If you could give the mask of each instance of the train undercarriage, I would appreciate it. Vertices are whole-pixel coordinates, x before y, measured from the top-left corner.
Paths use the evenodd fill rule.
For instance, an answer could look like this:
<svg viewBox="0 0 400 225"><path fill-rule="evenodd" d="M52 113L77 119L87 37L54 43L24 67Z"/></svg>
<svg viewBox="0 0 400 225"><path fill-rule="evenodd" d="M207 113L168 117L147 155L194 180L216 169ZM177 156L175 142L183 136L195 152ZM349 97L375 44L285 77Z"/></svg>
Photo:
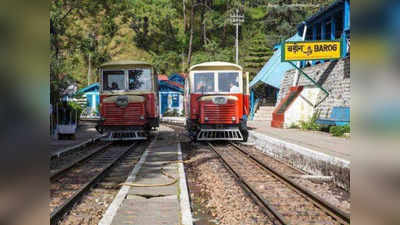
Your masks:
<svg viewBox="0 0 400 225"><path fill-rule="evenodd" d="M148 123L142 126L138 126L116 125L105 125L101 122L96 126L96 130L101 134L106 134L102 139L102 140L107 141L121 141L140 140L144 140L148 139L151 130L158 126L159 122L158 119L153 119L155 120L152 120Z"/></svg>
<svg viewBox="0 0 400 225"><path fill-rule="evenodd" d="M200 124L195 120L187 120L186 125L186 129L187 129L192 140L197 141L216 141L220 140L225 141L241 141L246 142L248 138L248 133L246 121L241 120L239 124Z"/></svg>

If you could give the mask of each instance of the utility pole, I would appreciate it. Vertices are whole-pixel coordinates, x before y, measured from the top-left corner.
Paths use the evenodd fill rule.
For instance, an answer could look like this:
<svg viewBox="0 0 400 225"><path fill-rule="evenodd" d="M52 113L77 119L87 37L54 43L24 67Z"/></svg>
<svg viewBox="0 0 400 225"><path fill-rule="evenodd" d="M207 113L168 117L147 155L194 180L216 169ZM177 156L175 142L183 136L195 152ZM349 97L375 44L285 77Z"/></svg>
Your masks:
<svg viewBox="0 0 400 225"><path fill-rule="evenodd" d="M91 54L89 51L88 58L88 71L87 78L88 86L90 85L90 81L91 69Z"/></svg>
<svg viewBox="0 0 400 225"><path fill-rule="evenodd" d="M244 15L240 13L238 9L237 8L233 14L231 14L230 19L232 24L235 25L236 29L235 47L236 49L236 56L235 60L236 64L239 64L239 59L238 61L239 53L239 34L239 28L240 24L244 22Z"/></svg>
<svg viewBox="0 0 400 225"><path fill-rule="evenodd" d="M90 84L90 77L92 72L91 69L91 63L92 65L91 58L91 51L93 48L94 47L93 44L95 38L95 34L94 33L90 33L88 36L88 37L90 41L90 43L88 55L88 68L87 81L89 86Z"/></svg>

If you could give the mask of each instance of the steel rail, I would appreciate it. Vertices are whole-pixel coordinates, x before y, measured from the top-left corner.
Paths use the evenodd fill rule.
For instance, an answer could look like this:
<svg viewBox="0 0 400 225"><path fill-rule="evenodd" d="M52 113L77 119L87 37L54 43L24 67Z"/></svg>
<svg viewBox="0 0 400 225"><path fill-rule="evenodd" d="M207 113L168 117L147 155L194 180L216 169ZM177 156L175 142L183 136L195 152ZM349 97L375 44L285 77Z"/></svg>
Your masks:
<svg viewBox="0 0 400 225"><path fill-rule="evenodd" d="M262 162L251 154L241 148L235 144L230 143L233 147L253 161L260 167L268 171L272 175L279 180L285 184L293 190L312 202L319 208L324 211L330 216L335 219L342 224L350 224L350 215L323 199L318 196L301 185L294 182L289 178L274 169Z"/></svg>
<svg viewBox="0 0 400 225"><path fill-rule="evenodd" d="M68 209L72 207L77 200L86 192L99 180L104 177L105 174L119 161L126 155L130 152L130 150L138 144L137 142L129 146L119 155L104 167L96 176L92 178L77 191L69 198L56 208L53 211L50 215L50 224L56 224L56 223L65 213Z"/></svg>
<svg viewBox="0 0 400 225"><path fill-rule="evenodd" d="M260 193L253 188L236 172L222 156L215 148L212 144L208 143L207 143L210 148L211 149L217 154L223 163L224 167L227 168L236 179L239 183L239 184L246 192L250 194L251 198L258 204L262 207L267 208L269 212L273 214L273 215L281 224L288 225L290 224L268 201L264 199ZM264 213L269 214L267 213L263 210Z"/></svg>
<svg viewBox="0 0 400 225"><path fill-rule="evenodd" d="M87 154L80 158L65 166L50 173L50 180L51 180L57 177L61 174L65 172L73 167L77 164L82 162L90 158L101 151L102 150L110 146L113 143L107 143L97 148L92 152Z"/></svg>

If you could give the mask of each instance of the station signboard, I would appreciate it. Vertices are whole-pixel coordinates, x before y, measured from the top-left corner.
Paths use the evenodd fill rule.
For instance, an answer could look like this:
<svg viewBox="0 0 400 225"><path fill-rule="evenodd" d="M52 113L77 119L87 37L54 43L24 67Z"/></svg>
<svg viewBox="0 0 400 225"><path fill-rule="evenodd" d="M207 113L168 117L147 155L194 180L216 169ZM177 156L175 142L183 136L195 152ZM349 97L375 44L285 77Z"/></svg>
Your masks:
<svg viewBox="0 0 400 225"><path fill-rule="evenodd" d="M282 61L292 61L313 60L322 60L337 59L341 58L342 49L342 44L340 40L335 40L331 41L311 41L289 42L284 42L282 45Z"/></svg>

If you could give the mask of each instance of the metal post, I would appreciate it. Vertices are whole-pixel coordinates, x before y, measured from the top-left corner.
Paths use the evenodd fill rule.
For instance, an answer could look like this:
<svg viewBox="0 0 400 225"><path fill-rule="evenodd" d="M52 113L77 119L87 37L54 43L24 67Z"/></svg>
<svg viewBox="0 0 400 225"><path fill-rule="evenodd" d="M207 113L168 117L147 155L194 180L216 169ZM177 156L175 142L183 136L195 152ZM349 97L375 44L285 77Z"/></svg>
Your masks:
<svg viewBox="0 0 400 225"><path fill-rule="evenodd" d="M323 91L326 95L321 101L314 106L315 107L317 106L322 102L329 96L329 92L325 89L319 84L310 77L302 70L296 66L293 62L289 61L290 64L295 68L309 80L316 86Z"/></svg>
<svg viewBox="0 0 400 225"><path fill-rule="evenodd" d="M244 15L240 14L238 9L236 9L236 11L232 14L230 18L233 25L235 25L236 30L235 45L236 53L235 60L236 64L239 64L239 42L238 44L239 40L239 27L242 22L244 22Z"/></svg>
<svg viewBox="0 0 400 225"><path fill-rule="evenodd" d="M293 85L291 86L297 86L299 78L299 73L300 73L297 69L295 75L295 76L293 80ZM308 24L304 23L304 27L303 31L302 40L304 41L306 37L307 29L307 25ZM301 61L297 62L297 67L300 67L300 62Z"/></svg>
<svg viewBox="0 0 400 225"><path fill-rule="evenodd" d="M326 25L325 21L322 21L321 24L321 40L325 40L326 38ZM326 62L324 61L326 60L321 60L322 63Z"/></svg>
<svg viewBox="0 0 400 225"><path fill-rule="evenodd" d="M238 29L239 25L237 22L236 27L236 37L235 42L236 52L236 56L235 60L236 64L239 64L238 59L238 53L239 55L238 50L239 52L238 47Z"/></svg>
<svg viewBox="0 0 400 225"><path fill-rule="evenodd" d="M330 39L333 40L335 40L336 34L336 21L334 16L332 16L331 19L331 35Z"/></svg>

